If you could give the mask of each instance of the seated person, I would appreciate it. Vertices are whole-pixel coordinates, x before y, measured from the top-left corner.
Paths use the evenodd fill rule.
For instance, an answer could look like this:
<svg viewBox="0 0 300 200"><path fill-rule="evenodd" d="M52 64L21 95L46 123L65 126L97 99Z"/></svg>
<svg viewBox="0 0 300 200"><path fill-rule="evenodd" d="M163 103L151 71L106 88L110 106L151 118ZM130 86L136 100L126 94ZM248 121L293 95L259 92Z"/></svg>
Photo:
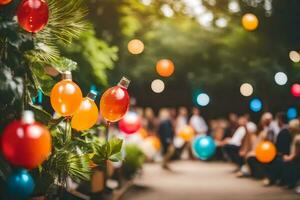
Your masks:
<svg viewBox="0 0 300 200"><path fill-rule="evenodd" d="M283 160L282 160L284 156L289 155L292 140L292 136L288 128L287 123L287 117L285 113L281 112L276 115L276 120L278 123L279 131L275 144L277 150L277 154L275 158L271 163L265 164L266 179L264 181L264 185L271 185L281 178L282 174L283 166Z"/></svg>
<svg viewBox="0 0 300 200"><path fill-rule="evenodd" d="M221 146L223 146L224 153L228 156L231 161L238 165L238 167L237 172L243 164L244 163L243 159L239 154L240 149L243 140L246 135L247 131L246 126L247 122L248 122L246 117L242 116L241 116L238 121L239 126L231 138L227 138L219 143L218 145Z"/></svg>
<svg viewBox="0 0 300 200"><path fill-rule="evenodd" d="M255 150L258 144L267 138L269 131L269 127L272 120L272 115L269 113L264 113L261 118L258 128L258 131L251 134L247 137L249 141L250 145L250 150L247 152L246 157L246 161L250 170L250 174L255 178L263 178L265 174L264 171L264 167L262 163L261 163L256 159Z"/></svg>
<svg viewBox="0 0 300 200"><path fill-rule="evenodd" d="M299 120L295 119L297 120L292 120L289 125L293 130L294 131L293 133L294 137L293 139L291 153L288 155L284 155L283 158L283 172L281 182L282 185L286 185L290 188L292 188L296 186L296 182L300 180L300 124Z"/></svg>

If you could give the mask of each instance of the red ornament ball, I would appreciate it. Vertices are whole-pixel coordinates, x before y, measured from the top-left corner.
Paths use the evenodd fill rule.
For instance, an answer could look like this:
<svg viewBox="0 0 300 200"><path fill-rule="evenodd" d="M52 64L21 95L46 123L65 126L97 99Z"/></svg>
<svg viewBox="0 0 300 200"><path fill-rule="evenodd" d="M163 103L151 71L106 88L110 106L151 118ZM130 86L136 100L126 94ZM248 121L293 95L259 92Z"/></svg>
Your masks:
<svg viewBox="0 0 300 200"><path fill-rule="evenodd" d="M0 0L0 5L5 5L11 2L13 0Z"/></svg>
<svg viewBox="0 0 300 200"><path fill-rule="evenodd" d="M128 86L130 82L129 80L123 77L117 86L112 87L105 91L100 100L100 111L101 115L106 121L111 122L116 122L123 118L124 116L127 112L129 108L130 101L130 97L127 90Z"/></svg>
<svg viewBox="0 0 300 200"><path fill-rule="evenodd" d="M292 95L296 97L300 97L300 84L296 83L291 86L291 91Z"/></svg>
<svg viewBox="0 0 300 200"><path fill-rule="evenodd" d="M1 143L2 151L4 156L11 164L29 169L37 168L50 155L51 149L51 137L49 132L42 124L35 122L31 121L27 122L23 120L15 121L9 124L4 130L2 137Z"/></svg>
<svg viewBox="0 0 300 200"><path fill-rule="evenodd" d="M48 22L49 15L49 11L48 6L45 0L23 0L18 7L17 14L18 21L20 26L25 30L32 33L36 33L43 29Z"/></svg>
<svg viewBox="0 0 300 200"><path fill-rule="evenodd" d="M119 127L121 131L127 134L132 134L138 132L141 127L141 120L139 116L134 112L129 112L124 116L125 117L121 119L119 123Z"/></svg>

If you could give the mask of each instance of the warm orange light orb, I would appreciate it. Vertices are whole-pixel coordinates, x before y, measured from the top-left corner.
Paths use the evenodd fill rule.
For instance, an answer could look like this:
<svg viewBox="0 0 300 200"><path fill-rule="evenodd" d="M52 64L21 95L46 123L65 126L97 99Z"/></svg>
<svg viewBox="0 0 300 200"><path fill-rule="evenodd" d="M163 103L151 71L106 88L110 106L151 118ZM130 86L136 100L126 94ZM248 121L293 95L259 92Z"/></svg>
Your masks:
<svg viewBox="0 0 300 200"><path fill-rule="evenodd" d="M276 154L276 148L273 143L272 143L268 141L264 141L264 142L259 143L255 151L257 160L263 163L268 163L270 162L275 158Z"/></svg>
<svg viewBox="0 0 300 200"><path fill-rule="evenodd" d="M173 62L171 60L165 59L161 59L163 60L159 60L156 66L156 70L159 75L163 77L167 77L171 76L174 72L175 68Z"/></svg>
<svg viewBox="0 0 300 200"><path fill-rule="evenodd" d="M131 40L128 44L128 51L132 54L141 54L144 50L144 44L141 40L135 39Z"/></svg>
<svg viewBox="0 0 300 200"><path fill-rule="evenodd" d="M195 133L194 129L190 126L186 126L184 127L178 132L178 136L183 139L183 140L189 142L187 141L191 141L194 138L195 134Z"/></svg>
<svg viewBox="0 0 300 200"><path fill-rule="evenodd" d="M13 0L0 0L0 5L5 5L11 2Z"/></svg>
<svg viewBox="0 0 300 200"><path fill-rule="evenodd" d="M258 19L255 15L251 13L248 13L244 15L242 19L242 24L245 29L249 31L253 31L258 28L259 23Z"/></svg>

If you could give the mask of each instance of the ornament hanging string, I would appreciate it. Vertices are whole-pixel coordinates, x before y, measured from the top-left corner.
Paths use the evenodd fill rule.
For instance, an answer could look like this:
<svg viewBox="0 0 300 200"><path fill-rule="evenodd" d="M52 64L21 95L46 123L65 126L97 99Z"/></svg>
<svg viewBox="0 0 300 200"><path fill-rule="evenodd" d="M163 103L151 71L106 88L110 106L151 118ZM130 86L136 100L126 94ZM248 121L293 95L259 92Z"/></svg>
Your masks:
<svg viewBox="0 0 300 200"><path fill-rule="evenodd" d="M109 130L111 123L112 122L107 121L106 124L105 128L106 126L105 135L106 142L108 142L109 136Z"/></svg>

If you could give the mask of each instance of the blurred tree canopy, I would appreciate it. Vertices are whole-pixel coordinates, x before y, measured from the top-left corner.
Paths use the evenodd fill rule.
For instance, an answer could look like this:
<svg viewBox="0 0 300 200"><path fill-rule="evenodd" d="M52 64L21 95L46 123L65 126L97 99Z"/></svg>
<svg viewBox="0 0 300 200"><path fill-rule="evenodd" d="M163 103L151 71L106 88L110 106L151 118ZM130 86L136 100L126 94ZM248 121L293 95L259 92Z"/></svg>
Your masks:
<svg viewBox="0 0 300 200"><path fill-rule="evenodd" d="M240 85L244 82L250 82L254 87L254 95L263 99L267 109L277 110L286 109L286 105L296 105L296 100L289 94L289 86L300 78L298 71L299 65L291 62L288 55L291 50L299 51L300 41L299 37L300 33L300 1L294 0L198 0L89 0L89 6L91 10L89 18L95 27L96 36L106 41L110 45L119 47L118 60L114 69L109 72L110 81L117 81L122 75L126 75L133 80L131 93L136 97L140 106L174 106L185 105L189 107L192 103L191 98L194 90L201 90L207 92L211 97L212 101L209 107L210 113L224 114L229 111L247 111L247 98L241 97L239 91ZM158 95L152 93L150 86L151 81L159 76L155 73L155 67L157 60L163 58L168 58L174 61L176 68L175 76L164 80L167 86L165 92ZM248 12L254 13L259 19L259 28L252 32L245 31L241 25L242 15ZM127 50L127 42L135 38L141 39L145 45L145 51L140 55L131 55ZM287 72L289 79L289 85L279 87L274 83L274 74L279 71Z"/></svg>

